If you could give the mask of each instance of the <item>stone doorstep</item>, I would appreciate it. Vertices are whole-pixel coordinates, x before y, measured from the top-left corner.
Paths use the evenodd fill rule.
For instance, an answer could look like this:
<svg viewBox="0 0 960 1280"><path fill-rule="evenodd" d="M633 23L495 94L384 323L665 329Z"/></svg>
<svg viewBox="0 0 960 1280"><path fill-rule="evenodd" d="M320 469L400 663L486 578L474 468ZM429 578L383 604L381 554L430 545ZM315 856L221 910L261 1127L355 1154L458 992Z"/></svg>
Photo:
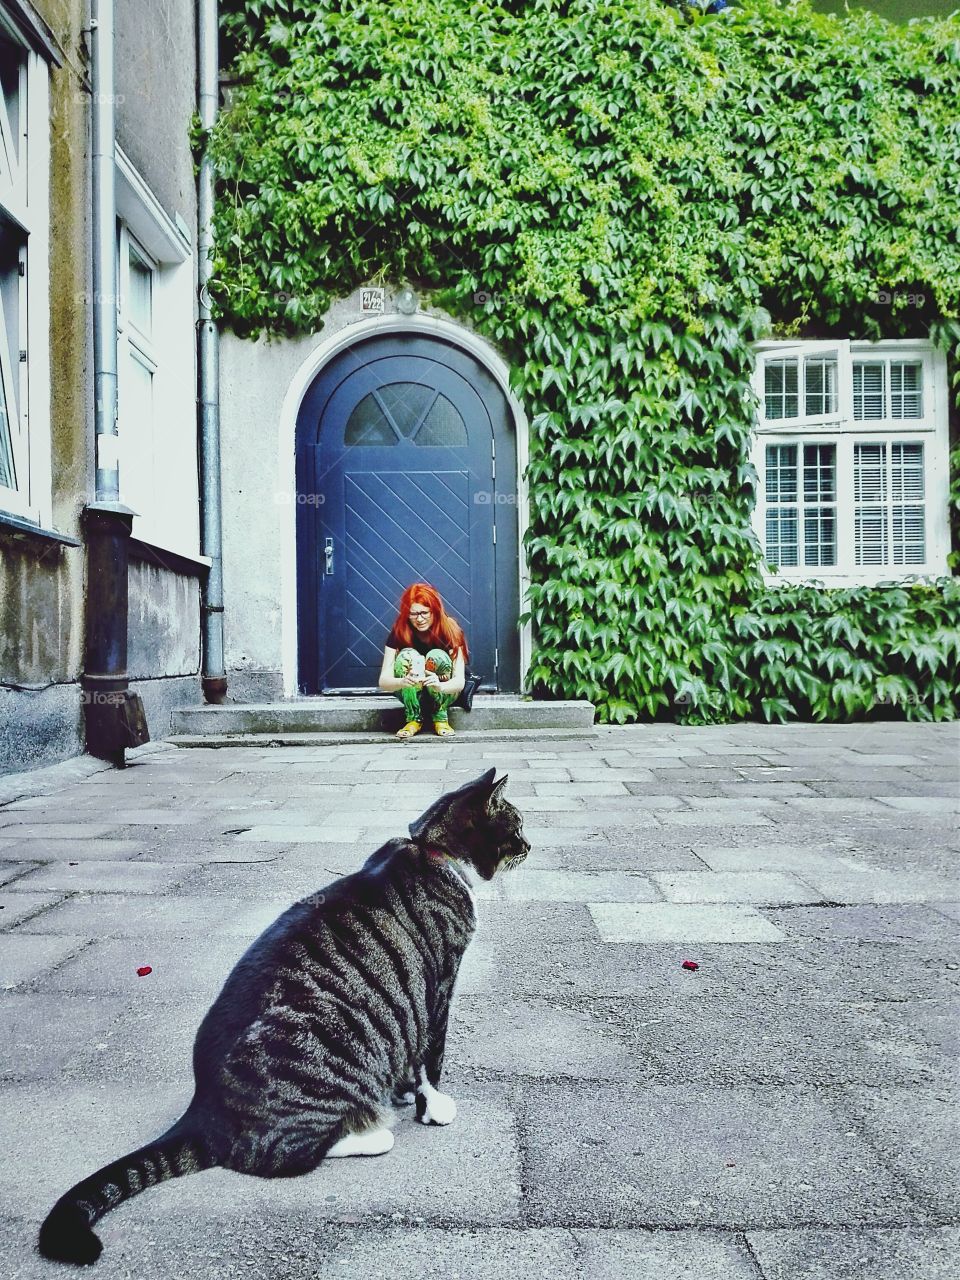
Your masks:
<svg viewBox="0 0 960 1280"><path fill-rule="evenodd" d="M173 746L186 749L219 749L257 747L322 747L342 745L378 745L391 736L388 730L373 732L357 732L324 730L312 732L236 733L172 734L163 741ZM529 741L575 740L594 741L598 735L595 728L562 729L558 728L507 728L468 730L457 727L455 722L456 736L453 742L479 743ZM410 744L395 743L399 754L396 769L407 769L413 752L433 749L434 744L451 745L451 739L439 740L427 729ZM442 768L442 762L438 761L437 768Z"/></svg>
<svg viewBox="0 0 960 1280"><path fill-rule="evenodd" d="M384 733L401 727L404 713L398 701L388 695L326 696L272 703L231 704L182 708L171 713L171 726L175 742L183 736L236 735L283 735L309 733ZM474 731L505 730L592 729L596 707L586 700L532 701L516 695L477 695L470 713L458 708L451 709L450 718L453 729Z"/></svg>

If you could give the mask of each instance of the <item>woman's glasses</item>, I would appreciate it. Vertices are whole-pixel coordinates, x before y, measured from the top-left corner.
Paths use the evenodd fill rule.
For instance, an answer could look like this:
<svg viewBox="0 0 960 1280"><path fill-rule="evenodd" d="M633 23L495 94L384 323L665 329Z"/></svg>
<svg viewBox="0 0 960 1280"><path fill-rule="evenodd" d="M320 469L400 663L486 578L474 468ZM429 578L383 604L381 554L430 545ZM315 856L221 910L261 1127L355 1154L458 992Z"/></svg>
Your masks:
<svg viewBox="0 0 960 1280"><path fill-rule="evenodd" d="M421 610L410 610L408 617L412 620L431 617L432 610L427 609L423 609Z"/></svg>

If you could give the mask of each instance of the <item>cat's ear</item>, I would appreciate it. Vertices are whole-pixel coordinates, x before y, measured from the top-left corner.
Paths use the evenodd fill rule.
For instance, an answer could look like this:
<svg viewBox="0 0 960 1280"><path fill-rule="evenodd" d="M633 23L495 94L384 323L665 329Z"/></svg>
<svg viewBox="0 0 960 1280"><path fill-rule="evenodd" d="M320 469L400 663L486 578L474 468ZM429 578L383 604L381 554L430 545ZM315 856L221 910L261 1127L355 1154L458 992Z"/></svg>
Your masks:
<svg viewBox="0 0 960 1280"><path fill-rule="evenodd" d="M508 775L504 775L501 779L494 784L490 793L487 806L491 811L498 806L508 779Z"/></svg>
<svg viewBox="0 0 960 1280"><path fill-rule="evenodd" d="M496 769L492 768L478 778L440 797L418 818L409 824L408 830L413 838L441 841L454 838L459 828L475 820L480 812L488 810L496 803L493 797L497 795L501 784L495 783Z"/></svg>

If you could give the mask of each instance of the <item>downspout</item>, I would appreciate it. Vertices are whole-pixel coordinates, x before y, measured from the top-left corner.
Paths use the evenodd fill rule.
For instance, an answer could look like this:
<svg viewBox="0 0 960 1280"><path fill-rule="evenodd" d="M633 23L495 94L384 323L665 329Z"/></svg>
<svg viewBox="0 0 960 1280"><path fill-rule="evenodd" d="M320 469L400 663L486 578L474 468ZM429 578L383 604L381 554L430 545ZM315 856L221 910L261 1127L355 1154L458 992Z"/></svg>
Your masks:
<svg viewBox="0 0 960 1280"><path fill-rule="evenodd" d="M227 683L224 663L221 476L220 467L219 338L216 322L212 319L209 286L212 274L214 171L206 144L200 163L198 194L198 280L199 302L198 329L198 379L201 549L211 562L201 593L202 689L207 703L222 703L226 697ZM206 138L217 120L219 96L218 0L200 0L198 11L198 105L201 127Z"/></svg>
<svg viewBox="0 0 960 1280"><path fill-rule="evenodd" d="M120 463L117 407L118 371L115 157L114 0L91 0L92 174L92 247L95 461L95 500L84 508L87 554L85 661L81 682L87 752L123 767L125 749L149 740L142 702L128 687L127 662L128 628L128 551L134 512L120 501Z"/></svg>

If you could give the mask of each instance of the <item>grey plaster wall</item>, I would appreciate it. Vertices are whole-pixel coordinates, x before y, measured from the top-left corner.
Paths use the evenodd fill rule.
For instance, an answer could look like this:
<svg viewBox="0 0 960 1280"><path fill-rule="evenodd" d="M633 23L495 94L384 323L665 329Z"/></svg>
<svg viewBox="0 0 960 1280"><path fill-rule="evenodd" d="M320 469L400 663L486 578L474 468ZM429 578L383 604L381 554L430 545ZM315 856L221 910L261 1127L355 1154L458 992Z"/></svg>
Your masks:
<svg viewBox="0 0 960 1280"><path fill-rule="evenodd" d="M88 405L92 403L90 372L88 213L90 202L87 159L88 93L84 86L81 36L85 7L81 0L36 0L35 7L69 57L50 73L50 370L52 474L52 525L72 537L80 537L80 513L92 485L92 439L87 431ZM82 717L78 679L82 663L84 551L0 532L0 773L56 762L82 751ZM33 366L30 377L43 376L44 371Z"/></svg>
<svg viewBox="0 0 960 1280"><path fill-rule="evenodd" d="M178 211L192 230L196 226L196 188L189 142L190 119L196 108L196 0L116 0L116 38L117 140L172 219Z"/></svg>
<svg viewBox="0 0 960 1280"><path fill-rule="evenodd" d="M283 398L300 364L324 337L327 329L305 338L249 341L225 333L221 345L221 439L225 610L224 627L225 660L230 700L258 699L266 689L278 694L282 685L280 589L281 573L279 420ZM289 445L291 459L295 443L291 438Z"/></svg>
<svg viewBox="0 0 960 1280"><path fill-rule="evenodd" d="M300 366L320 344L362 321L359 290L333 303L317 333L297 338L260 338L253 342L224 332L221 345L221 424L225 616L225 656L231 701L268 700L282 696L283 675L280 603L283 548L280 519L289 496L282 484L281 457L292 467L295 443L292 434L280 442L280 418L284 398ZM421 298L420 315L453 319ZM387 289L384 314L396 314L395 291Z"/></svg>
<svg viewBox="0 0 960 1280"><path fill-rule="evenodd" d="M128 672L131 680L135 680L199 674L200 661L200 610L199 583L196 578L131 558L129 569L128 632Z"/></svg>

